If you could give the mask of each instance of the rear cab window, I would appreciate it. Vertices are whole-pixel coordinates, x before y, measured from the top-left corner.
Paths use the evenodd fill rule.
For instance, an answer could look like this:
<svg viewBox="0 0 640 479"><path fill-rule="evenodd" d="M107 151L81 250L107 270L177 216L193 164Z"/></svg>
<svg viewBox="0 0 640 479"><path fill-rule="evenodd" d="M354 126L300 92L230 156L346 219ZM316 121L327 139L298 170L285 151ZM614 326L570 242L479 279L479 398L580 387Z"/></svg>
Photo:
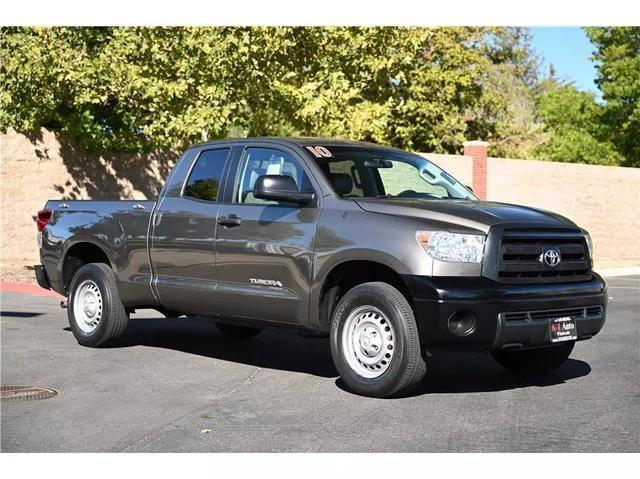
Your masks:
<svg viewBox="0 0 640 479"><path fill-rule="evenodd" d="M227 160L229 156L230 148L221 148L223 149L204 150L198 157L185 184L183 197L212 202L217 202L224 170Z"/></svg>

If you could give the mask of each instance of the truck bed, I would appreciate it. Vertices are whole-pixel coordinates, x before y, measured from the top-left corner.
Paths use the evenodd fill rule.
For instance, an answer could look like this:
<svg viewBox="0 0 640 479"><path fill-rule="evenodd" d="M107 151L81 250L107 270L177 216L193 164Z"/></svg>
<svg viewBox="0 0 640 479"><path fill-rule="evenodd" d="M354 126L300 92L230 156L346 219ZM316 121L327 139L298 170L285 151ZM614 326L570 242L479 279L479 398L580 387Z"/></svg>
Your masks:
<svg viewBox="0 0 640 479"><path fill-rule="evenodd" d="M147 237L149 226L149 220L155 204L153 200L49 200L44 208L52 211L48 234L41 248L42 261L53 289L64 294L63 285L59 284L63 273L58 271L60 258L76 244L88 241L102 248L107 254L109 261L117 276L123 301L147 298L151 304L153 300L150 286L151 270L147 248Z"/></svg>

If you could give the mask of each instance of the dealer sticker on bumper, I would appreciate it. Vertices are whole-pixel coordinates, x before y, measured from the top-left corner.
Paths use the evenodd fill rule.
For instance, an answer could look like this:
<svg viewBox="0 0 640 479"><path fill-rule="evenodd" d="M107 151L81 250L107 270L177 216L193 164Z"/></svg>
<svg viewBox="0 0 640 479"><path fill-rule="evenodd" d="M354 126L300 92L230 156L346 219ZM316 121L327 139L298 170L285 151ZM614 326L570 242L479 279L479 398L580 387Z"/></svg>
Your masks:
<svg viewBox="0 0 640 479"><path fill-rule="evenodd" d="M577 340L577 331L575 319L570 317L563 317L559 318L551 319L549 326L550 334L550 339L552 343L574 340Z"/></svg>

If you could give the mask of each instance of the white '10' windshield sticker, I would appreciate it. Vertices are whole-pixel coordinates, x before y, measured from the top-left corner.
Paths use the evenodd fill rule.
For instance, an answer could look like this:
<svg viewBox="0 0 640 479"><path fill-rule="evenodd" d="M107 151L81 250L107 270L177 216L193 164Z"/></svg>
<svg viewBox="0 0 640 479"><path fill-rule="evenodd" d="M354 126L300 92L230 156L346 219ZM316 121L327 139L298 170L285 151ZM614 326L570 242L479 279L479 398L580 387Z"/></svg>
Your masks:
<svg viewBox="0 0 640 479"><path fill-rule="evenodd" d="M316 158L327 158L332 157L332 153L326 148L322 146L307 146L306 149L311 152L314 156Z"/></svg>

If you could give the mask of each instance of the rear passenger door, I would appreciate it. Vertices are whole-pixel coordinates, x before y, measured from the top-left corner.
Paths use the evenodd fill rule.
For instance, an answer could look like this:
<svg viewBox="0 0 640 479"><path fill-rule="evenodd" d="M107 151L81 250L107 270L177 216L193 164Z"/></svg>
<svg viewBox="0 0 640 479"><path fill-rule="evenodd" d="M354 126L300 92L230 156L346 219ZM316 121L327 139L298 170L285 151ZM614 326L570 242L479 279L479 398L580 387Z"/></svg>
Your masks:
<svg viewBox="0 0 640 479"><path fill-rule="evenodd" d="M299 156L292 150L278 146L247 146L242 153L235 174L232 192L220 208L216 238L216 257L218 284L219 310L224 315L287 323L306 323L308 316L309 289L312 276L312 253L321 199L318 186ZM293 177L300 191L315 192L317 197L312 204L303 206L287 203L266 201L253 197L253 187L258 177L264 175L287 175Z"/></svg>
<svg viewBox="0 0 640 479"><path fill-rule="evenodd" d="M152 266L154 270L154 290L162 306L182 312L197 312L205 314L216 312L215 299L216 276L214 240L221 188L228 168L232 149L227 147L200 150L191 165L179 165L190 168L172 181L179 184L169 185L154 212L150 242L150 254Z"/></svg>

